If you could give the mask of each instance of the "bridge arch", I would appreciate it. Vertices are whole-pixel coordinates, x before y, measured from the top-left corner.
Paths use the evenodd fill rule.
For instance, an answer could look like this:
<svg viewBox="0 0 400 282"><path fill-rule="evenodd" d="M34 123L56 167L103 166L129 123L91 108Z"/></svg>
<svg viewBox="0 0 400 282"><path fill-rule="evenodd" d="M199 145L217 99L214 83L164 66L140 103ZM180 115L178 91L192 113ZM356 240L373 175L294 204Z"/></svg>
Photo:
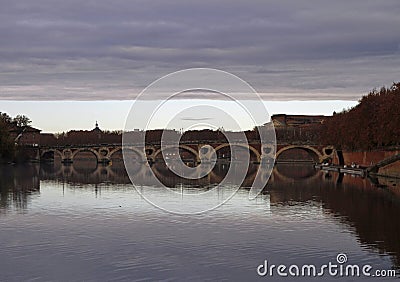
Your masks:
<svg viewBox="0 0 400 282"><path fill-rule="evenodd" d="M109 152L108 157L110 158L116 153L120 151L122 152L123 150L127 150L135 152L138 156L142 156L144 155L143 152L142 152L136 148L131 147L121 148L123 147L118 147L114 149Z"/></svg>
<svg viewBox="0 0 400 282"><path fill-rule="evenodd" d="M186 145L179 145L179 149L183 149L188 151L192 153L196 158L196 161L199 161L199 152L194 149ZM155 152L153 156L154 160L156 159L157 155L159 155L162 151L163 149L161 148ZM177 148L176 147L176 146L165 146L164 149Z"/></svg>
<svg viewBox="0 0 400 282"><path fill-rule="evenodd" d="M72 159L73 161L76 156L76 155L82 152L89 152L93 153L93 154L96 158L98 162L103 159L102 158L102 157L99 152L94 149L90 148L80 148L82 149L78 149L72 152L71 159L71 161Z"/></svg>
<svg viewBox="0 0 400 282"><path fill-rule="evenodd" d="M228 147L232 145L233 146L237 146L245 148L251 151L255 154L257 158L257 162L260 162L261 160L261 156L257 149L256 149L252 146L245 144L234 144L224 143L226 144L222 144L214 148L216 152L223 148Z"/></svg>
<svg viewBox="0 0 400 282"><path fill-rule="evenodd" d="M46 153L53 152L54 154L58 154L62 160L63 158L63 153L57 149L45 149L47 150L43 150L40 155L41 159L43 159L43 158Z"/></svg>
<svg viewBox="0 0 400 282"><path fill-rule="evenodd" d="M288 150L295 149L302 149L308 152L314 153L316 157L317 157L319 162L322 161L323 156L322 155L317 149L311 146L307 145L289 145L284 147L279 150L278 151L275 156L275 160L278 160L279 156L284 152Z"/></svg>
<svg viewBox="0 0 400 282"><path fill-rule="evenodd" d="M142 152L138 149L134 147L119 147L112 149L107 156L108 159L111 160L112 160L113 155L117 153L117 152L121 152L122 154L122 158L124 159L123 151L130 151L136 154L140 159L140 161L144 162L146 161L146 157L144 154L144 152Z"/></svg>

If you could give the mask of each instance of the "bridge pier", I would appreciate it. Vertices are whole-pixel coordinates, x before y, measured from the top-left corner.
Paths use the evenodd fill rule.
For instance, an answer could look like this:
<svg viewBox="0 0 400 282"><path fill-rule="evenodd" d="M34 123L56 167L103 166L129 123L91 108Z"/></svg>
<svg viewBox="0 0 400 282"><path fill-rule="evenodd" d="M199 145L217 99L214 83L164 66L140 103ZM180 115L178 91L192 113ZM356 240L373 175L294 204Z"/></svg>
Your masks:
<svg viewBox="0 0 400 282"><path fill-rule="evenodd" d="M64 164L72 164L73 162L74 161L70 158L64 158L66 159L62 159L61 162Z"/></svg>
<svg viewBox="0 0 400 282"><path fill-rule="evenodd" d="M102 164L107 165L111 163L111 160L108 158L101 158L103 159L98 159L98 163Z"/></svg>

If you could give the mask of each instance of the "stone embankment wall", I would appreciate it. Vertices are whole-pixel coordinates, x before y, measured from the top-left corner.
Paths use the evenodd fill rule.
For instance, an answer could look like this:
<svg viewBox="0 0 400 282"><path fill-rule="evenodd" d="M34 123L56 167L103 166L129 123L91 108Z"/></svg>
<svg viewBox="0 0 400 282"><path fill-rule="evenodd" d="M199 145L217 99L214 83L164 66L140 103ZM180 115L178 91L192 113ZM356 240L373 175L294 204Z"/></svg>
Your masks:
<svg viewBox="0 0 400 282"><path fill-rule="evenodd" d="M343 156L345 164L350 164L354 162L355 163L361 166L366 167L370 166L379 162L387 158L395 155L400 154L400 150L377 150L373 151L353 152L343 151ZM400 177L400 161L398 161L393 163L379 169L378 174L381 175L396 177Z"/></svg>

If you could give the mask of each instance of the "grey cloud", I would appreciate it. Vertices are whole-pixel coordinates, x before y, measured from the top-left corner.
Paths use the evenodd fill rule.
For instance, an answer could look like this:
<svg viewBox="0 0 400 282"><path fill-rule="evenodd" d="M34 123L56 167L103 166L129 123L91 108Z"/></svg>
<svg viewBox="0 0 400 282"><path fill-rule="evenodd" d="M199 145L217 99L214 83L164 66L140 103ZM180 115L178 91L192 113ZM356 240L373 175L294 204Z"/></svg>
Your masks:
<svg viewBox="0 0 400 282"><path fill-rule="evenodd" d="M250 1L144 1L101 0L93 1L28 0L14 1L1 0L0 5L0 98L16 100L57 100L130 99L150 82L170 72L192 67L206 67L217 68L231 72L246 80L259 91L264 99L275 99L273 93L278 93L281 100L300 99L358 99L360 95L373 88L399 80L400 4L397 0L378 1ZM206 98L201 92L196 98Z"/></svg>

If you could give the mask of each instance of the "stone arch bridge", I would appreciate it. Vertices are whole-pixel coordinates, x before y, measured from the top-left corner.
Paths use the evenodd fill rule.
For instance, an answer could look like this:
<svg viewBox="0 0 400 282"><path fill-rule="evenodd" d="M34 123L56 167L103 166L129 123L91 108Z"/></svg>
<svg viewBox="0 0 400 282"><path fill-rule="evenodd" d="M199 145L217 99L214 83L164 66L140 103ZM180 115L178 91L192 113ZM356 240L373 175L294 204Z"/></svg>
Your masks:
<svg viewBox="0 0 400 282"><path fill-rule="evenodd" d="M189 142L191 143L180 143L178 149L182 159L196 163L203 161L209 161L214 158L223 159L230 159L230 145L250 152L251 161L255 163L260 163L275 157L277 159L286 151L294 149L299 149L307 152L315 162L321 162L327 159L332 159L336 157L337 152L333 146L305 144L278 144L275 149L273 145L262 145L258 142L251 143L235 143L237 144L221 143ZM109 164L117 152L122 153L122 148L121 144L103 144L101 145L52 146L43 147L39 148L39 157L41 161L54 160L56 155L64 163L73 163L79 153L86 152L92 153L98 163ZM162 150L160 144L150 144L145 147L144 153L136 146L127 146L123 149L131 152L138 162L156 162L166 156L174 159L174 153L178 152L176 146L167 146ZM168 153L169 149L172 152Z"/></svg>

